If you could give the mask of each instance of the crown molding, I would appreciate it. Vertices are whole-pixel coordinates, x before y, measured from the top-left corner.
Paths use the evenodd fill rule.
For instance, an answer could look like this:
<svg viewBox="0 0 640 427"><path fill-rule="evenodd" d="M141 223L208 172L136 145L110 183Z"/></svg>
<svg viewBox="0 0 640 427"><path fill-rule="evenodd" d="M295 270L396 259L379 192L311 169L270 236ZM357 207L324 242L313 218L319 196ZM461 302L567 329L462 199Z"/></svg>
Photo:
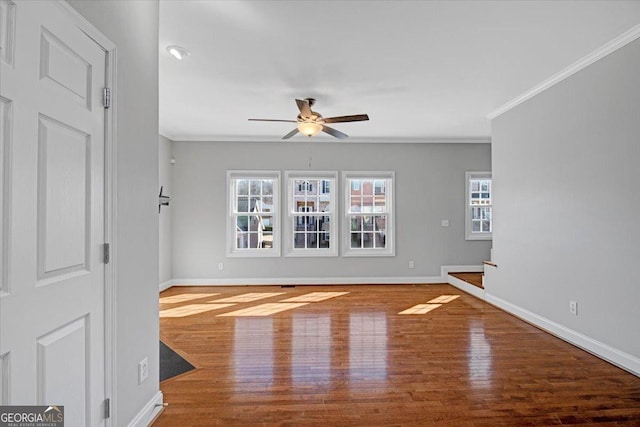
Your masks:
<svg viewBox="0 0 640 427"><path fill-rule="evenodd" d="M377 144L465 144L491 144L491 137L421 137L402 138L384 137L351 137L345 140L318 138L312 138L312 142L326 144L364 143ZM209 142L214 143L235 142L239 143L262 142L276 142L285 144L308 143L307 139L295 139L283 140L278 137L235 136L223 136L205 135L201 136L183 135L168 136L165 134L160 134L173 142Z"/></svg>
<svg viewBox="0 0 640 427"><path fill-rule="evenodd" d="M489 119L492 120L522 103L562 81L608 55L616 51L640 37L640 25L636 25L627 31L586 56L522 94L485 116Z"/></svg>

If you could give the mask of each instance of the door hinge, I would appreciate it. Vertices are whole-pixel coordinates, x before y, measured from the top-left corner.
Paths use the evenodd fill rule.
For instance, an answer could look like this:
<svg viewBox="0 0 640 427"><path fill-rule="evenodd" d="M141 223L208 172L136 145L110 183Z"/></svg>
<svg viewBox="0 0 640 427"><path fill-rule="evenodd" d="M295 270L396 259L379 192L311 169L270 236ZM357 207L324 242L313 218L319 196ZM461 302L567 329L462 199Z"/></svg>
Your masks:
<svg viewBox="0 0 640 427"><path fill-rule="evenodd" d="M105 87L103 90L103 107L106 109L110 108L111 104L111 89Z"/></svg>
<svg viewBox="0 0 640 427"><path fill-rule="evenodd" d="M104 402L104 418L106 419L110 418L110 398L106 398Z"/></svg>
<svg viewBox="0 0 640 427"><path fill-rule="evenodd" d="M110 244L108 243L104 243L104 264L109 264L110 260Z"/></svg>

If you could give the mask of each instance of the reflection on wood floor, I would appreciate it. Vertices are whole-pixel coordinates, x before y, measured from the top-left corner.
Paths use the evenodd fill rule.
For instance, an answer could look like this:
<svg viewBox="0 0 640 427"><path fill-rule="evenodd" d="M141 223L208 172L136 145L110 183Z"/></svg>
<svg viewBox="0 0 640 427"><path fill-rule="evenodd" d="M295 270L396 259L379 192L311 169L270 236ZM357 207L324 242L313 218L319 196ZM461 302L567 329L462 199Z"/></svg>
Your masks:
<svg viewBox="0 0 640 427"><path fill-rule="evenodd" d="M161 316L160 338L194 365L197 369L160 383L167 407L153 426L313 426L415 426L436 425L459 426L499 426L581 424L640 426L640 379L448 285L379 285L375 286L219 287L206 294L202 287L173 288L161 293L161 312L182 313L181 317ZM207 303L216 307L210 310L202 310Z"/></svg>

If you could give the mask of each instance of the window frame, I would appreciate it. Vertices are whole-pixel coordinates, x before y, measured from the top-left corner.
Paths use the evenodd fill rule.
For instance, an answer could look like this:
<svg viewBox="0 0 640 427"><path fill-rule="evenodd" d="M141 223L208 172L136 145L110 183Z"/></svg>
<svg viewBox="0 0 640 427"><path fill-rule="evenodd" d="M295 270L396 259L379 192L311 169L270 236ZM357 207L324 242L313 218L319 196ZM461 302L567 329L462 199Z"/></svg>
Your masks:
<svg viewBox="0 0 640 427"><path fill-rule="evenodd" d="M281 253L280 249L281 245L280 200L279 196L281 181L281 172L278 170L227 170L227 240L226 244L228 257L280 257ZM272 211L267 215L262 216L272 216L272 248L237 248L237 238L236 229L238 216L247 214L234 211L237 197L235 183L241 179L255 180L264 179L273 179L273 198Z"/></svg>
<svg viewBox="0 0 640 427"><path fill-rule="evenodd" d="M465 205L465 239L470 241L477 240L492 240L493 228L493 220L494 216L493 207L493 190L492 171L467 171L465 174L465 197L464 201ZM491 180L491 187L489 191L489 196L490 204L474 206L471 203L471 180ZM490 216L491 232L472 232L472 211L474 207L486 207L490 208Z"/></svg>
<svg viewBox="0 0 640 427"><path fill-rule="evenodd" d="M345 257L358 257L395 256L395 171L343 171L341 176L343 192L341 235L342 243L342 255ZM351 199L351 179L366 180L374 180L374 186L373 191L375 194L375 181L384 180L385 182L386 211L375 213L375 215L386 215L385 248L351 248L351 218L359 213L350 213ZM362 191L362 185L358 185L359 189L354 189L354 191Z"/></svg>
<svg viewBox="0 0 640 427"><path fill-rule="evenodd" d="M339 200L337 195L338 185L338 171L285 171L285 182L287 195L286 222L284 229L285 241L284 239L285 256L290 257L337 257L339 254L339 228L338 224L339 220L337 200ZM306 216L330 217L329 224L329 248L295 248L293 244L294 234L294 218L301 216L294 205L294 198L295 180L326 180L330 181L329 188L329 193L324 192L325 188L321 184L317 189L317 197L329 195L329 204L333 210L321 214L303 215Z"/></svg>

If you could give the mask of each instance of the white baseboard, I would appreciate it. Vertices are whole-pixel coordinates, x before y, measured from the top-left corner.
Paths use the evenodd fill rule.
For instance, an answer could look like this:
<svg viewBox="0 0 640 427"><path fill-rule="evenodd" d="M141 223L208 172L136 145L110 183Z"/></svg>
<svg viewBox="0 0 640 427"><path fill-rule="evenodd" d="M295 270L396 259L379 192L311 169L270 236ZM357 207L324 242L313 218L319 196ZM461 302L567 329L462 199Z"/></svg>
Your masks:
<svg viewBox="0 0 640 427"><path fill-rule="evenodd" d="M163 393L159 391L141 410L128 425L128 427L148 427L151 422L153 421L156 416L163 408Z"/></svg>
<svg viewBox="0 0 640 427"><path fill-rule="evenodd" d="M190 279L175 279L170 281L172 286L233 286L250 285L254 286L259 285L340 285L363 284L423 284L446 283L446 279L440 276L407 276L403 277L318 277L296 278L228 278L224 279L216 278Z"/></svg>
<svg viewBox="0 0 640 427"><path fill-rule="evenodd" d="M452 265L450 266L441 266L441 276L404 276L382 277L293 277L271 278L207 278L185 279L175 279L165 282L160 285L160 292L173 286L236 286L249 285L253 286L266 285L341 285L364 284L425 284L448 283L448 272L483 272L483 265Z"/></svg>
<svg viewBox="0 0 640 427"><path fill-rule="evenodd" d="M168 281L161 283L160 282L159 288L159 292L161 292L173 286L172 284L172 280L168 280Z"/></svg>
<svg viewBox="0 0 640 427"><path fill-rule="evenodd" d="M510 303L498 297L485 293L485 301L558 337L617 366L630 372L637 376L640 376L640 359L634 356L612 347L562 325L538 315L523 308Z"/></svg>
<svg viewBox="0 0 640 427"><path fill-rule="evenodd" d="M458 278L448 275L448 283L455 287L480 299L483 300L485 299L485 293L484 289L478 287L470 284Z"/></svg>

